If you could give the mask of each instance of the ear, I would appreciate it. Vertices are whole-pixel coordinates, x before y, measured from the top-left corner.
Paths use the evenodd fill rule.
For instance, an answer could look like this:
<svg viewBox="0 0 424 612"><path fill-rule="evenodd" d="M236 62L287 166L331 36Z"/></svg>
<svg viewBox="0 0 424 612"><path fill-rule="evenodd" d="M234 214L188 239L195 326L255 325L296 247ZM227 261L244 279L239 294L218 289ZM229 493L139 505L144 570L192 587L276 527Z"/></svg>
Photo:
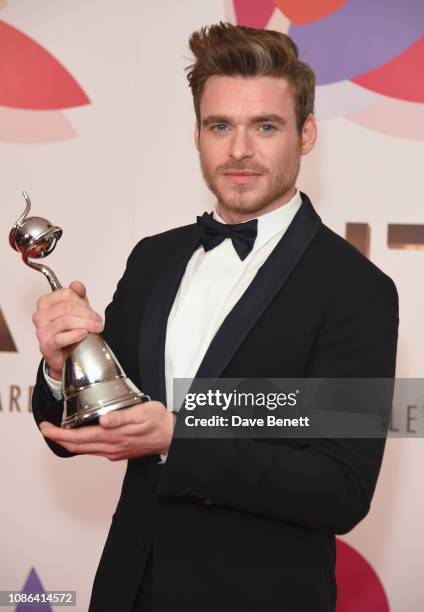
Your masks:
<svg viewBox="0 0 424 612"><path fill-rule="evenodd" d="M302 128L301 141L301 154L305 155L311 151L315 144L317 139L317 128L316 121L311 112L306 119Z"/></svg>
<svg viewBox="0 0 424 612"><path fill-rule="evenodd" d="M197 120L195 123L194 135L195 145L198 151L199 151L199 140L200 134Z"/></svg>

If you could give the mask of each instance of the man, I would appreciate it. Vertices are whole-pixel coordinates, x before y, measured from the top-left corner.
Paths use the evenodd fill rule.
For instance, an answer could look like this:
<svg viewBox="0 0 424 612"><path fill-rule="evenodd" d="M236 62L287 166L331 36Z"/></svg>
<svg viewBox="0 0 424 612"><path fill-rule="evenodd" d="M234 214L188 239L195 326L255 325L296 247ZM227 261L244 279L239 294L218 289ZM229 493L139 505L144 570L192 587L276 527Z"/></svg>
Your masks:
<svg viewBox="0 0 424 612"><path fill-rule="evenodd" d="M196 114L195 139L205 180L218 201L213 216L203 215L197 223L143 239L132 252L111 303L106 310L103 334L131 379L154 401L101 417L100 424L77 430L63 430L59 427L63 406L53 379L58 379L70 345L103 328L99 316L91 310L81 282L40 298L34 320L43 356L33 397L33 414L51 449L61 457L92 453L113 460L129 459L121 495L94 582L90 612L126 611L214 610L328 612L335 610L335 534L348 532L368 513L382 459L384 439L189 439L174 435L181 418L172 414L172 381L174 377L235 378L389 378L394 377L398 319L397 292L391 280L343 239L324 226L307 196L295 188L301 158L315 146L314 75L307 65L299 61L295 45L285 34L221 24L194 33L189 42L196 59L188 75Z"/></svg>

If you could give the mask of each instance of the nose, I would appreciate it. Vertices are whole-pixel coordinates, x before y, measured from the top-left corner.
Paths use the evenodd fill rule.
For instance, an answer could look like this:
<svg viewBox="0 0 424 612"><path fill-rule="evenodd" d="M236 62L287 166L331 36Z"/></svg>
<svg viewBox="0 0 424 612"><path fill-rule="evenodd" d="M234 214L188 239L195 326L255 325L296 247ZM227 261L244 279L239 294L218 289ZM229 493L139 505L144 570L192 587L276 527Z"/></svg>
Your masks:
<svg viewBox="0 0 424 612"><path fill-rule="evenodd" d="M252 144L246 128L241 126L235 129L232 136L230 144L230 149L229 153L230 157L236 160L240 160L247 157L252 157L253 153Z"/></svg>

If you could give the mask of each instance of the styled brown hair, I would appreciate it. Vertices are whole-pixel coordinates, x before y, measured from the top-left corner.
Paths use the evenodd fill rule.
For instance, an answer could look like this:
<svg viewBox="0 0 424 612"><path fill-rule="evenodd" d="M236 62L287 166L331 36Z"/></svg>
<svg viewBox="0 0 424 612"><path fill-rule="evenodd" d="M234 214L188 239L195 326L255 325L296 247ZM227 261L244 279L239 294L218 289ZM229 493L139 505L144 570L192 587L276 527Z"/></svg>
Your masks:
<svg viewBox="0 0 424 612"><path fill-rule="evenodd" d="M299 134L309 113L314 113L315 75L311 68L299 59L297 46L289 36L280 32L233 25L229 23L221 23L204 27L192 34L189 40L189 45L196 61L185 69L188 71L187 77L192 93L197 121L200 129L200 102L206 80L213 75L238 76L277 76L284 77L288 80L295 102L297 127Z"/></svg>

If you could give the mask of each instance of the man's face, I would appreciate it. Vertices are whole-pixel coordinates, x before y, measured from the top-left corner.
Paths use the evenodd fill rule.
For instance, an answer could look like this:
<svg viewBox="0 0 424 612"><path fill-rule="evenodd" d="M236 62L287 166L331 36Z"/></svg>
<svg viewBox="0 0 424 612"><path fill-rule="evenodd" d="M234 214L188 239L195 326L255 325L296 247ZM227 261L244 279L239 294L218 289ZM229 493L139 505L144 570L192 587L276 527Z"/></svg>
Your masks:
<svg viewBox="0 0 424 612"><path fill-rule="evenodd" d="M307 120L301 134L297 131L294 101L287 80L281 77L262 76L245 78L240 76L212 76L206 81L200 105L201 122L200 131L196 123L195 135L196 145L199 151L202 171L208 186L217 198L220 213L230 219L240 219L243 215L253 217L273 209L287 202L294 195L296 179L299 171L301 155L305 154L313 147L316 137L316 125L311 114Z"/></svg>

